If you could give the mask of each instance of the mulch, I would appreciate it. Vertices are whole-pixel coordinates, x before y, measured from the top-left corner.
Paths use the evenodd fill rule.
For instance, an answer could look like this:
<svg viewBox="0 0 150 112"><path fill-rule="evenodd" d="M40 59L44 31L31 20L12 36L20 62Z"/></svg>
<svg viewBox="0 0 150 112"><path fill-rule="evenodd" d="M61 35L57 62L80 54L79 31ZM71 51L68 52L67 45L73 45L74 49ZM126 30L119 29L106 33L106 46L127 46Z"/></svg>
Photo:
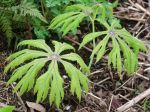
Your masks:
<svg viewBox="0 0 150 112"><path fill-rule="evenodd" d="M47 112L70 112L74 111L79 112L115 112L116 109L127 102L135 97L139 94L144 91L150 87L150 69L148 69L150 66L150 49L147 54L140 53L139 58L139 68L137 72L134 76L128 77L125 72L123 72L124 76L123 75L123 80L120 80L116 71L108 67L105 59L103 59L97 64L92 66L92 71L89 77L90 81L90 89L88 95L83 97L80 103L76 98L67 93L63 101L60 109L56 111L55 107L50 107L48 102L40 103L46 108ZM150 15L146 12L142 10L137 4L143 7L146 11L150 12L150 6L147 0L124 0L126 1L121 0L119 7L116 8L114 12L116 17L121 18L121 24L136 37L142 40L146 44L149 49L150 47L149 41L150 37ZM27 93L22 97L18 96L18 94L13 92L13 85L9 86L6 86L6 83L10 76L10 74L4 74L3 71L6 64L6 58L11 52L7 49L6 45L6 41L0 36L0 93L0 104L11 105L16 105L16 112L25 112L28 108L25 101L30 101L35 102L35 98L32 93ZM136 104L127 111L125 112L150 112L150 96L147 97ZM82 54L89 52L86 48Z"/></svg>

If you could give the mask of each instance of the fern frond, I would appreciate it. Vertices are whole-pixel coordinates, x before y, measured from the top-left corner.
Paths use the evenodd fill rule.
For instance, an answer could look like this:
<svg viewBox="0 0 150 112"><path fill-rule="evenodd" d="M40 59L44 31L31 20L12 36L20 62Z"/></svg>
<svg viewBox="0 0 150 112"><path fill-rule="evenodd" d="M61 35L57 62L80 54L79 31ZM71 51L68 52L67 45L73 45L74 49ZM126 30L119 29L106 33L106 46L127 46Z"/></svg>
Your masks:
<svg viewBox="0 0 150 112"><path fill-rule="evenodd" d="M10 44L10 43L13 37L12 27L11 24L12 26L11 21L9 18L10 17L2 13L0 13L0 27L1 29L5 34L7 38L9 46Z"/></svg>
<svg viewBox="0 0 150 112"><path fill-rule="evenodd" d="M32 17L35 17L46 23L47 23L46 19L44 18L40 12L33 3L26 0L22 0L20 4L16 6L9 7L3 8L3 10L13 12L16 14L20 15L21 16L27 16L28 15Z"/></svg>
<svg viewBox="0 0 150 112"><path fill-rule="evenodd" d="M26 1L28 0L23 0L23 2L19 5L19 9L17 10L21 11L19 13L24 16L28 15L32 17L36 17L40 19L42 21L46 23L47 23L46 19L43 17L39 10L37 10L37 9L33 3L31 2Z"/></svg>
<svg viewBox="0 0 150 112"><path fill-rule="evenodd" d="M74 50L74 48L70 45L66 43L62 43L55 41L51 42L54 44L54 51L46 44L44 40L38 39L40 40L26 40L19 43L18 46L24 46L28 45L30 49L25 49L16 53L15 53L8 57L8 60L11 61L5 68L5 72L12 71L13 71L12 76L8 82L7 84L10 84L17 80L19 80L19 81L15 88L15 91L19 91L20 95L24 94L24 92L26 92L34 88L34 93L37 93L37 102L44 101L47 97L49 93L49 100L50 104L56 103L57 108L59 108L61 100L63 99L64 95L63 83L63 79L60 74L59 69L58 63L62 63L63 64L67 74L68 74L71 80L71 92L74 96L74 92L76 94L80 101L81 97L82 90L88 91L88 78L83 74L88 72L89 74L89 70L88 68L80 56L74 53L67 54L63 54L65 50ZM70 63L72 61L76 61L79 65L84 73L82 72L77 68ZM42 75L38 75L43 67L47 68L47 70ZM36 48L36 50L35 50L31 48ZM47 67L46 65L48 65L48 69ZM38 77L37 81L36 77Z"/></svg>
<svg viewBox="0 0 150 112"><path fill-rule="evenodd" d="M12 25L14 21L16 21L20 20L21 22L25 22L23 21L25 20L20 17L27 16L33 17L37 18L42 21L46 23L47 23L46 19L44 18L40 12L36 7L31 1L24 0L20 0L22 1L16 3L13 1L9 1L8 3L5 1L6 2L0 1L0 27L2 31L3 31L6 36L8 41L8 45L10 45L11 41L13 38L13 33L12 28L13 30L12 26L14 25Z"/></svg>

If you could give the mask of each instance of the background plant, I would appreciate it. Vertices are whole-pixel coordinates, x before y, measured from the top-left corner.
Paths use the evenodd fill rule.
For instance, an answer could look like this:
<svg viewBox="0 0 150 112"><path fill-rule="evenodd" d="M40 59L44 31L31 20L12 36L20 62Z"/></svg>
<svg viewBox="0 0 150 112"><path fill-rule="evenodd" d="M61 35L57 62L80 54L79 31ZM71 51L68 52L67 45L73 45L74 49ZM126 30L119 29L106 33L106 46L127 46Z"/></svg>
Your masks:
<svg viewBox="0 0 150 112"><path fill-rule="evenodd" d="M55 16L62 13L60 12L64 10L61 10L66 6L72 1L70 0L45 0L46 4L46 8L47 6L52 13L54 17Z"/></svg>
<svg viewBox="0 0 150 112"><path fill-rule="evenodd" d="M18 2L19 1L13 0L11 0L7 1L4 0L0 1L0 25L1 29L5 34L7 38L9 46L10 44L10 43L13 37L15 37L13 30L14 30L13 28L17 26L17 27L20 26L28 25L28 20L30 16L30 18L34 17L32 18L37 18L42 21L46 23L47 22L45 18L41 15L40 11L36 8L35 4L26 0L22 0ZM15 24L13 23L17 23L17 25Z"/></svg>
<svg viewBox="0 0 150 112"><path fill-rule="evenodd" d="M64 43L60 43L56 41L52 41L55 49L54 51L46 44L44 40L27 40L20 42L18 45L18 47L27 45L34 48L38 48L40 50L29 49L25 49L13 54L9 56L7 60L11 61L7 66L5 69L5 72L12 71L13 71L12 76L8 82L8 84L12 83L17 80L20 80L16 86L15 91L19 90L19 94L21 95L25 92L30 90L30 89L34 88L34 93L37 93L37 102L44 101L47 97L49 93L49 101L51 105L54 101L56 105L58 108L60 104L60 103L64 96L63 80L60 74L59 70L60 62L63 66L71 81L70 85L71 85L70 89L72 94L76 94L79 100L81 99L82 90L86 92L87 94L88 90L88 80L86 76L82 73L89 73L89 69L88 68L82 59L79 55L75 53L70 53L66 54L62 53L66 50L74 50L74 48L68 44ZM77 62L80 66L83 72L82 72L72 64L67 61L72 61ZM45 73L41 72L42 68L46 67L47 64L48 66L46 69ZM36 77L40 77L37 79L36 81ZM40 73L41 75L38 74Z"/></svg>
<svg viewBox="0 0 150 112"><path fill-rule="evenodd" d="M134 37L126 30L121 28L121 26L113 16L113 15L109 17L107 14L108 7L105 5L106 1L103 0L102 3L98 3L92 6L92 7L85 5L80 4L68 6L66 9L67 12L63 14L59 15L55 18L53 20L49 28L52 29L58 29L58 31L62 33L64 37L68 32L78 27L81 22L86 19L87 19L91 20L92 26L92 33L89 34L83 38L83 42L81 44L80 48L90 41L93 40L93 52L90 60L89 67L91 67L94 57L95 54L97 54L97 58L96 61L99 61L105 53L106 51L106 46L109 41L110 37L112 40L112 49L109 55L108 63L109 65L113 64L113 67L117 69L120 75L123 67L128 73L128 74L132 74L136 69L137 68L138 56L137 58L140 49L144 51L146 51L146 46L145 48L144 44ZM105 27L108 31L98 31L100 32L95 31L95 22L98 21L101 26ZM97 47L95 41L96 37L103 36L103 35L107 35L98 43ZM121 51L123 51L123 58L121 58ZM112 8L111 10L111 15L112 13ZM124 60L122 64L122 59ZM108 24L111 23L110 25Z"/></svg>
<svg viewBox="0 0 150 112"><path fill-rule="evenodd" d="M105 5L99 4L95 4L91 6L86 5L82 4L77 4L73 5L66 7L65 12L64 14L61 14L54 18L51 23L49 27L49 29L59 29L58 31L63 34L61 35L64 36L69 33L69 32L74 30L78 28L76 27L79 27L79 24L85 20L90 21L91 21L92 25L92 30L94 33L95 29L95 20L97 16L101 16L101 18L112 18L112 10L110 11L111 13L108 17L106 14L106 13L108 10L108 9ZM93 40L93 46L95 46L95 40Z"/></svg>

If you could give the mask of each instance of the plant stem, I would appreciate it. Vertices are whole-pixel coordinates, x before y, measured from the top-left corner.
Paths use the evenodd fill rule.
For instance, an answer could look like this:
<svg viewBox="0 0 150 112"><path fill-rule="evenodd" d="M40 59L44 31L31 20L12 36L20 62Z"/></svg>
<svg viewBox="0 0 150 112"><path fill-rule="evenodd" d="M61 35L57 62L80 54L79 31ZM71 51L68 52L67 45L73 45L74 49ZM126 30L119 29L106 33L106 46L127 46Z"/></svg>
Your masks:
<svg viewBox="0 0 150 112"><path fill-rule="evenodd" d="M93 19L92 21L92 31L94 34L95 30L95 23ZM93 39L93 47L94 49L96 45L95 44L95 39Z"/></svg>
<svg viewBox="0 0 150 112"><path fill-rule="evenodd" d="M92 63L94 58L94 56L93 54L90 58L90 62L88 67L91 68Z"/></svg>
<svg viewBox="0 0 150 112"><path fill-rule="evenodd" d="M95 19L92 19L92 31L94 34L95 30ZM92 63L94 59L94 55L92 55L90 61L89 66L87 67L91 68ZM96 44L95 43L95 39L93 39L93 50L95 48Z"/></svg>
<svg viewBox="0 0 150 112"><path fill-rule="evenodd" d="M45 11L44 10L44 5L42 0L40 1L41 3L42 13L46 19Z"/></svg>

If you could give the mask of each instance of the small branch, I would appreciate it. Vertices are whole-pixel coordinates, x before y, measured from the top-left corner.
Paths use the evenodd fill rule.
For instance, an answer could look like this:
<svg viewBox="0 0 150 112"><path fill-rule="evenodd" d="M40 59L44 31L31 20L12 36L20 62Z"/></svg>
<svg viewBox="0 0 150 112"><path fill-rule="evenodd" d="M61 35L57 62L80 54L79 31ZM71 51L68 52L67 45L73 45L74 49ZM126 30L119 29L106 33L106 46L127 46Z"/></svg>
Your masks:
<svg viewBox="0 0 150 112"><path fill-rule="evenodd" d="M108 77L103 80L97 83L97 85L99 85L108 80L112 78Z"/></svg>
<svg viewBox="0 0 150 112"><path fill-rule="evenodd" d="M123 105L117 109L117 112L123 112L131 107L137 103L141 100L149 95L150 95L150 88L140 94L136 97L131 100Z"/></svg>
<svg viewBox="0 0 150 112"><path fill-rule="evenodd" d="M80 46L80 43L74 40L69 37L65 37L65 39L69 40L69 41L74 43ZM89 48L85 46L82 47L85 48L87 51L92 52L92 49Z"/></svg>
<svg viewBox="0 0 150 112"><path fill-rule="evenodd" d="M110 112L112 104L112 103L114 96L112 95L109 107L108 112Z"/></svg>
<svg viewBox="0 0 150 112"><path fill-rule="evenodd" d="M107 106L107 104L100 98L94 95L94 94L90 92L87 94L98 100L102 103L100 104ZM84 92L84 91L83 90L83 92Z"/></svg>
<svg viewBox="0 0 150 112"><path fill-rule="evenodd" d="M142 75L138 73L136 73L136 75L148 81L150 80L149 78Z"/></svg>
<svg viewBox="0 0 150 112"><path fill-rule="evenodd" d="M27 112L27 109L23 101L17 92L15 92L17 97L18 97L18 99L22 105L24 110L24 112ZM12 85L11 83L11 87L14 89L13 83Z"/></svg>
<svg viewBox="0 0 150 112"><path fill-rule="evenodd" d="M150 12L137 3L135 3L135 7L136 7L147 14L148 15L150 16Z"/></svg>
<svg viewBox="0 0 150 112"><path fill-rule="evenodd" d="M148 4L150 8L150 0L148 0Z"/></svg>
<svg viewBox="0 0 150 112"><path fill-rule="evenodd" d="M133 3L131 0L128 0L132 5L144 12L148 15L150 16L150 12L137 3ZM150 0L149 0L149 4L150 2Z"/></svg>
<svg viewBox="0 0 150 112"><path fill-rule="evenodd" d="M135 21L140 21L142 23L146 22L145 21L145 19L137 18L125 17L117 15L114 16L121 19L123 19Z"/></svg>
<svg viewBox="0 0 150 112"><path fill-rule="evenodd" d="M90 76L96 74L104 72L102 70L98 70L93 72L90 74Z"/></svg>

